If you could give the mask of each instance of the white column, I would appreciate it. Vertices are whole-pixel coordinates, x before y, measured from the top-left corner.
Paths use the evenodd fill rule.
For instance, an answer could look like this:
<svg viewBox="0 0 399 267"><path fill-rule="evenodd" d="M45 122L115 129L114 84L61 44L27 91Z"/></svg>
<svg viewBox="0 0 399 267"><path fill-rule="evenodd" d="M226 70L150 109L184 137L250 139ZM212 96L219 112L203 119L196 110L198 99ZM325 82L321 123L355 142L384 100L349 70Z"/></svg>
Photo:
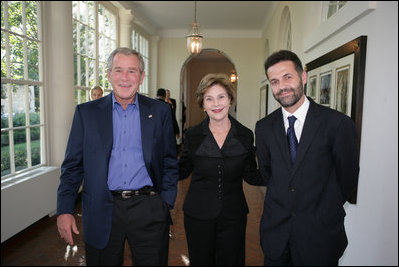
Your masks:
<svg viewBox="0 0 399 267"><path fill-rule="evenodd" d="M47 127L46 138L48 141L48 160L50 165L56 166L60 166L64 158L66 146L74 113L74 67L73 44L72 1L44 1L43 6L44 17L43 26L43 34L44 62L43 62L45 77L44 93L45 97L45 112Z"/></svg>
<svg viewBox="0 0 399 267"><path fill-rule="evenodd" d="M150 77L149 86L150 84L149 92L149 96L151 97L155 97L156 95L156 91L158 88L158 83L157 85L158 77L158 73L157 75L158 67L158 48L160 37L158 36L151 36L150 43L150 60L149 64L150 64L149 68L150 72Z"/></svg>
<svg viewBox="0 0 399 267"><path fill-rule="evenodd" d="M119 46L122 47L127 47L131 48L131 37L132 25L134 18L130 10L121 10L119 11L120 21L120 41Z"/></svg>

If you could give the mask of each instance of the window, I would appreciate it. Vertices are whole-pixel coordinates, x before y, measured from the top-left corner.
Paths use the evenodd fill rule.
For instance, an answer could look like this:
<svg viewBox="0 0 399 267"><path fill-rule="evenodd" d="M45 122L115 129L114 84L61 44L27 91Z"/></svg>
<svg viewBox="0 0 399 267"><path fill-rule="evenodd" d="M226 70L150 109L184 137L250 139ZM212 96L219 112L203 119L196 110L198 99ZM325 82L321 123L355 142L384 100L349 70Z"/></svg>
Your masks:
<svg viewBox="0 0 399 267"><path fill-rule="evenodd" d="M148 82L149 72L149 43L147 39L138 33L134 30L133 29L131 37L132 47L132 48L140 53L143 57L145 68L145 76L143 80L143 82L139 90L141 94L149 96L149 86Z"/></svg>
<svg viewBox="0 0 399 267"><path fill-rule="evenodd" d="M325 4L325 13L326 15L324 16L326 20L327 19L331 17L331 16L338 12L338 10L342 8L347 2L348 1L326 1Z"/></svg>
<svg viewBox="0 0 399 267"><path fill-rule="evenodd" d="M94 1L73 1L73 29L74 51L74 76L75 104L79 104L90 100L89 95L90 88L96 85L100 85L106 93L111 91L106 76L106 62L109 55L116 47L116 16L114 15L102 5Z"/></svg>
<svg viewBox="0 0 399 267"><path fill-rule="evenodd" d="M19 172L44 164L45 160L44 127L43 93L42 54L41 27L41 5L39 1L1 1L1 8L1 178L7 178Z"/></svg>
<svg viewBox="0 0 399 267"><path fill-rule="evenodd" d="M281 18L280 32L282 33L281 39L282 37L282 44L281 44L284 49L291 50L292 48L292 40L291 25L290 12L288 7L286 6L283 10Z"/></svg>

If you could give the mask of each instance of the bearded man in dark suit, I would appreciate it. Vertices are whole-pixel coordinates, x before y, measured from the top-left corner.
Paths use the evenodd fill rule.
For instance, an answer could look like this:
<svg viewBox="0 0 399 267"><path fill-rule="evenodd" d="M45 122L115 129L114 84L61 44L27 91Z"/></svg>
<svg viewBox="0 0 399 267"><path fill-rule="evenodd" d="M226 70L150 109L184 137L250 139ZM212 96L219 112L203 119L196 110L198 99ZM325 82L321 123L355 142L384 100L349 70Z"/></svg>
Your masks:
<svg viewBox="0 0 399 267"><path fill-rule="evenodd" d="M264 253L265 265L316 265L320 266L337 265L348 243L344 225L345 212L343 205L350 197L357 187L359 168L359 155L357 137L354 124L350 117L332 109L318 104L304 95L304 85L306 81L306 74L297 55L290 51L282 50L271 55L265 62L265 71L275 99L283 106L257 122L255 131L257 152L259 167L267 188L260 228L261 245Z"/></svg>

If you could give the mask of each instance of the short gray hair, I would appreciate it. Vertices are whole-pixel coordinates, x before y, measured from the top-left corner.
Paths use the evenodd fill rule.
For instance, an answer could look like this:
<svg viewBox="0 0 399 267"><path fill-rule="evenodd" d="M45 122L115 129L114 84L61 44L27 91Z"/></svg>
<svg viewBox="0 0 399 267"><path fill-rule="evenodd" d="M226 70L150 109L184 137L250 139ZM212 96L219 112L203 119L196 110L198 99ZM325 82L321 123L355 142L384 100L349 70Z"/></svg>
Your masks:
<svg viewBox="0 0 399 267"><path fill-rule="evenodd" d="M129 56L130 55L136 55L138 58L140 62L140 73L142 73L143 72L145 67L144 62L144 60L141 54L135 50L127 47L119 47L112 52L108 58L107 63L107 70L111 70L114 57L118 54L121 54Z"/></svg>

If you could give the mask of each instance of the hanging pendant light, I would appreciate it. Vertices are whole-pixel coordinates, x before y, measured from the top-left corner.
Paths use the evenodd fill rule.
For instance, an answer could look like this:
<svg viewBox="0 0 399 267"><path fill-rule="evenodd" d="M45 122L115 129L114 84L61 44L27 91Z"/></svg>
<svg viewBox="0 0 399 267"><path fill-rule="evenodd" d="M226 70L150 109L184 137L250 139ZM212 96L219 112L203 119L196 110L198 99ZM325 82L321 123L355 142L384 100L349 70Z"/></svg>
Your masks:
<svg viewBox="0 0 399 267"><path fill-rule="evenodd" d="M187 47L188 51L192 54L197 54L201 52L202 48L202 42L203 36L200 35L199 30L199 25L197 22L196 17L196 13L197 1L195 1L194 16L194 23L190 26L192 26L190 33L186 36L187 42Z"/></svg>
<svg viewBox="0 0 399 267"><path fill-rule="evenodd" d="M238 78L238 77L235 70L233 69L230 74L230 79L231 83L235 84L233 83L237 82Z"/></svg>

